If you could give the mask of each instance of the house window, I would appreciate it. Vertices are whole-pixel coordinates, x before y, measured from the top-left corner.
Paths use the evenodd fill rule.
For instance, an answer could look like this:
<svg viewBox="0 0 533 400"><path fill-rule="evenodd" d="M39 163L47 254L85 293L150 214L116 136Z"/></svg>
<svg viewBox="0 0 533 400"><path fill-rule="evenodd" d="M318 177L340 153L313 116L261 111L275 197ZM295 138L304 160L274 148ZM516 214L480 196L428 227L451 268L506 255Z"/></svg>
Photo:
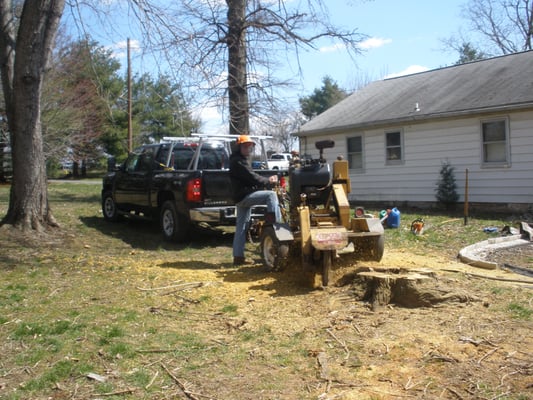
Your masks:
<svg viewBox="0 0 533 400"><path fill-rule="evenodd" d="M403 140L401 131L395 131L393 132L386 132L385 136L386 146L386 164L400 164L403 160Z"/></svg>
<svg viewBox="0 0 533 400"><path fill-rule="evenodd" d="M354 170L362 171L363 167L363 153L362 136L354 136L356 137L351 137L347 139L347 146L349 169Z"/></svg>
<svg viewBox="0 0 533 400"><path fill-rule="evenodd" d="M483 156L483 163L486 165L500 165L509 163L509 152L508 129L508 125L507 120L503 119L504 120L495 120L482 122L482 134Z"/></svg>

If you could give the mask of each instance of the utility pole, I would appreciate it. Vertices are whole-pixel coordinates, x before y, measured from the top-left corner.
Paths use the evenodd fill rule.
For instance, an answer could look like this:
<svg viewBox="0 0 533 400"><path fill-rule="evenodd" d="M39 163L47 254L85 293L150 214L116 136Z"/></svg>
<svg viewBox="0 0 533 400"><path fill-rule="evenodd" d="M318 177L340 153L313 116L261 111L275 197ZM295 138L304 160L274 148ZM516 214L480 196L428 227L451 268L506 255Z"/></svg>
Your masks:
<svg viewBox="0 0 533 400"><path fill-rule="evenodd" d="M130 45L130 40L128 37L127 42L127 84L128 96L127 105L128 111L127 109L128 119L128 152L132 152L133 148L132 120L132 106L131 73L131 68Z"/></svg>

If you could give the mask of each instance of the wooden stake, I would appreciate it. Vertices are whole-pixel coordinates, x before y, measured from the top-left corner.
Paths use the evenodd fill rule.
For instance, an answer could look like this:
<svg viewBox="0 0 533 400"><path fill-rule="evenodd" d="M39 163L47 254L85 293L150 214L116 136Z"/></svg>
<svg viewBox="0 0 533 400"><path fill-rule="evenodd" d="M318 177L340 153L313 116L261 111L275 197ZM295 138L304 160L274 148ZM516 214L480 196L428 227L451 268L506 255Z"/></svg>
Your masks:
<svg viewBox="0 0 533 400"><path fill-rule="evenodd" d="M468 213L469 209L468 198L468 174L469 172L467 168L465 171L465 185L464 204L464 225L467 225L468 223Z"/></svg>

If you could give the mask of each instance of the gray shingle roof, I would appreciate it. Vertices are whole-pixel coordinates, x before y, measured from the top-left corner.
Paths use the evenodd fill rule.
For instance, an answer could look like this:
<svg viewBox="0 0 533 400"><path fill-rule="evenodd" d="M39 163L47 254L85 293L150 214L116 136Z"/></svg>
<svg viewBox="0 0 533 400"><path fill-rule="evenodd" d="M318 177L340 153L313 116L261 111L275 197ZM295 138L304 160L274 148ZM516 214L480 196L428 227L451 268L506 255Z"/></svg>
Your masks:
<svg viewBox="0 0 533 400"><path fill-rule="evenodd" d="M302 126L297 135L319 134L332 131L370 127L400 123L407 121L459 116L461 115L514 109L533 108L533 50L460 65L447 67L411 75L376 81L357 91L333 107L327 110ZM414 111L417 103L420 111Z"/></svg>

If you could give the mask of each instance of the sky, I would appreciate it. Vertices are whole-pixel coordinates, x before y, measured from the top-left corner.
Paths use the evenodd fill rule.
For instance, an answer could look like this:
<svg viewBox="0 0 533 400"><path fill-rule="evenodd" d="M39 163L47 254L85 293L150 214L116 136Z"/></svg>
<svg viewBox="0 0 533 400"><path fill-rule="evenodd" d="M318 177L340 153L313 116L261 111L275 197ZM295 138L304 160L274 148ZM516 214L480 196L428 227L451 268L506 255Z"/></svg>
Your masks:
<svg viewBox="0 0 533 400"><path fill-rule="evenodd" d="M295 68L276 71L277 75L290 77L296 80L297 86L286 94L287 100L298 110L298 98L309 95L317 88L321 87L323 78L328 75L342 88L352 90L375 80L434 69L454 64L460 55L450 50L446 50L442 40L447 39L466 29L466 20L461 17L461 7L469 0L323 0L329 11L330 19L334 26L355 29L369 38L361 43L361 53L353 59L337 44L325 40L317 46L316 50L300 53L301 78L296 77ZM203 122L202 133L226 133L227 125L215 109L198 107L196 112ZM151 71L147 60L135 57L135 32L126 32L123 38L116 36L116 42L103 43L117 50L117 55L123 66L127 65L124 47L125 37L131 38L133 58L138 62L144 63L136 69L135 64L133 73ZM101 38L96 35L96 40L101 42ZM286 3L298 0L285 0Z"/></svg>
<svg viewBox="0 0 533 400"><path fill-rule="evenodd" d="M368 40L361 43L362 53L353 60L348 57L345 51L326 44L313 54L308 54L304 61L304 74L305 90L310 91L321 86L322 76L329 75L342 87L349 87L359 83L374 80L432 69L454 64L459 58L458 54L445 49L442 40L449 38L465 27L466 22L461 16L461 7L467 0L432 1L428 0L375 0L363 1L327 0L332 22L343 27L356 28L361 33L369 36Z"/></svg>

